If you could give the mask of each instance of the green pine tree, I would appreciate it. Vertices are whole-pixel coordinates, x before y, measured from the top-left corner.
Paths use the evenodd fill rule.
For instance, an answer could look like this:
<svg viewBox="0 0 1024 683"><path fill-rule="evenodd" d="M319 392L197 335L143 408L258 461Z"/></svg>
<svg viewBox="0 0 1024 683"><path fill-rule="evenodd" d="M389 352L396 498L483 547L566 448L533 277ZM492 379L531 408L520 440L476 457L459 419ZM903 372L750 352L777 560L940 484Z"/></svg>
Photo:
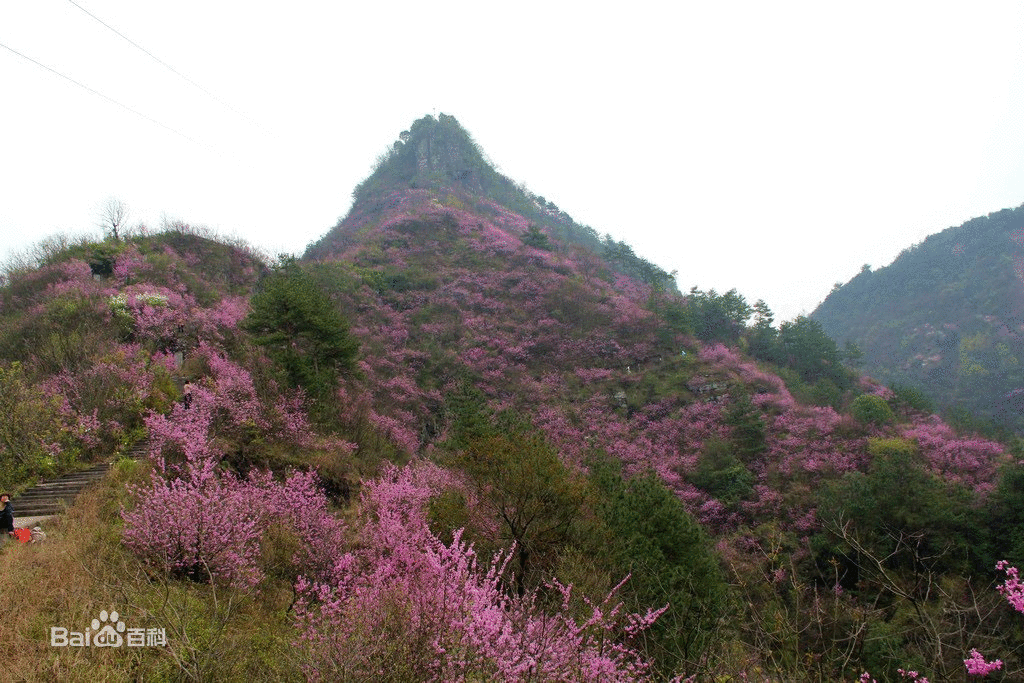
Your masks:
<svg viewBox="0 0 1024 683"><path fill-rule="evenodd" d="M353 369L359 344L350 336L347 322L328 297L292 257L285 257L264 280L260 289L251 299L251 311L242 326L255 335L254 341L265 348L269 356L277 363L293 386L303 388L313 397L322 398L333 393L340 373Z"/></svg>

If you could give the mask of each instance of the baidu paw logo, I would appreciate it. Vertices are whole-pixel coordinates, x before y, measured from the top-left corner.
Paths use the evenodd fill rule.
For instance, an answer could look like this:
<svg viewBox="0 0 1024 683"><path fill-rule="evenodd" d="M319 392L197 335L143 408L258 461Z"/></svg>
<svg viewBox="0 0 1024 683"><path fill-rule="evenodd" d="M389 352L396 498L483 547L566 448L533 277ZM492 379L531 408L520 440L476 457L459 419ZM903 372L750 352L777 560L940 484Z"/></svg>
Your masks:
<svg viewBox="0 0 1024 683"><path fill-rule="evenodd" d="M119 615L115 610L108 614L106 610L100 612L99 619L93 619L91 625L94 634L92 640L94 647L121 647L123 640L121 634L125 631L126 627L125 623L119 619Z"/></svg>
<svg viewBox="0 0 1024 683"><path fill-rule="evenodd" d="M61 626L50 627L50 646L55 647L123 647L162 647L167 645L166 628L144 627L128 628L117 611L104 611L100 612L99 618L91 621L90 627L86 627L83 632L73 631Z"/></svg>

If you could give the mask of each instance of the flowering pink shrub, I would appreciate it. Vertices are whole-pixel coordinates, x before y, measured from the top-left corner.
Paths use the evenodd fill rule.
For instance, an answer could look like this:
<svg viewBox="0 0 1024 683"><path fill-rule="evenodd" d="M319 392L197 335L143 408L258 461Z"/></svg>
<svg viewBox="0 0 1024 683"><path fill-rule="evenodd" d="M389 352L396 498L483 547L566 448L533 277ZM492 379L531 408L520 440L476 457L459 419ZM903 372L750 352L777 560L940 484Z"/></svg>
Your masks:
<svg viewBox="0 0 1024 683"><path fill-rule="evenodd" d="M382 432L407 453L414 454L419 450L419 437L409 427L411 420L402 420L372 411L368 416L368 421Z"/></svg>
<svg viewBox="0 0 1024 683"><path fill-rule="evenodd" d="M718 366L726 368L730 368L738 366L743 362L736 351L720 343L704 346L698 351L698 357L703 361L707 362L713 366Z"/></svg>
<svg viewBox="0 0 1024 683"><path fill-rule="evenodd" d="M202 309L204 320L209 326L218 329L237 329L239 323L249 312L248 296L226 296L212 308Z"/></svg>
<svg viewBox="0 0 1024 683"><path fill-rule="evenodd" d="M1004 448L998 443L977 437L966 438L958 437L950 427L935 415L924 418L915 418L912 425L901 430L901 436L915 440L930 469L947 479L960 482L982 493L987 493L993 489L997 464L1004 455Z"/></svg>
<svg viewBox="0 0 1024 683"><path fill-rule="evenodd" d="M200 306L193 295L187 292L183 286L178 289L144 283L126 286L107 298L108 311L113 320L122 324L128 336L136 341L145 343L159 351L170 348L184 342L194 340L202 343L221 342L237 331L237 326L248 312L248 297L226 297L211 307Z"/></svg>
<svg viewBox="0 0 1024 683"><path fill-rule="evenodd" d="M104 287L93 280L90 266L82 260L73 259L66 262L45 268L39 272L45 272L49 270L57 276L67 278L49 284L45 291L46 298L53 298L68 294L82 295L99 294L104 291Z"/></svg>
<svg viewBox="0 0 1024 683"><path fill-rule="evenodd" d="M1002 668L1003 664L1001 660L997 659L991 662L987 662L977 649L972 649L969 658L964 660L964 664L966 668L968 675L979 676L984 676Z"/></svg>
<svg viewBox="0 0 1024 683"><path fill-rule="evenodd" d="M715 345L703 346L698 350L698 358L709 365L712 370L740 380L750 389L754 390L753 403L762 408L772 408L783 412L797 407L796 402L780 377L760 369L755 362L743 359L737 351L717 342Z"/></svg>
<svg viewBox="0 0 1024 683"><path fill-rule="evenodd" d="M501 585L512 551L497 554L486 567L458 532L449 545L433 536L425 520L425 503L445 486L456 485L447 473L432 465L411 465L402 469L388 468L380 479L366 483L362 503L364 548L338 557L332 583L301 582L302 599L298 607L301 643L308 651L307 675L314 680L332 680L341 675L370 676L384 670L419 680L451 680L455 679L620 681L642 679L648 665L624 641L653 623L660 611L626 615L612 593L599 605L591 605L589 617L579 622L567 610L572 587L552 583L550 587L562 596L562 606L551 614L538 607L536 594L517 597L504 594Z"/></svg>
<svg viewBox="0 0 1024 683"><path fill-rule="evenodd" d="M153 566L201 581L210 580L242 588L251 588L261 579L257 565L262 516L248 486L228 475L215 476L210 468L194 467L187 477L167 479L154 474L149 486L135 490L136 504L134 509L121 512L124 523L123 539L126 546L141 559Z"/></svg>
<svg viewBox="0 0 1024 683"><path fill-rule="evenodd" d="M297 573L313 581L329 580L333 575L336 559L347 541L347 527L341 520L334 516L328 508L327 499L318 486L316 474L312 472L294 472L289 474L284 482L275 481L267 472L253 472L248 481L249 495L258 501L262 508L262 526L277 522L283 523L295 533L300 541L298 550L292 558L292 565Z"/></svg>
<svg viewBox="0 0 1024 683"><path fill-rule="evenodd" d="M212 390L200 383L192 388L192 406L187 408L182 404L176 404L168 414L152 413L145 418L149 439L150 456L159 471L181 471L181 464L215 459L217 455L210 442L210 432L216 406L216 396Z"/></svg>
<svg viewBox="0 0 1024 683"><path fill-rule="evenodd" d="M177 403L167 414L151 412L144 421L149 434L150 455L161 470L172 469L184 462L219 458L213 440L224 439L246 441L256 429L266 437L286 439L294 443L305 444L309 438L308 425L299 397L295 395L278 396L273 405L268 405L259 395L249 371L230 360L211 345L201 344L194 355L204 359L211 373L192 385L192 403L189 408Z"/></svg>
<svg viewBox="0 0 1024 683"><path fill-rule="evenodd" d="M878 396L889 402L896 397L892 390L870 378L866 377L861 377L858 382L858 387L866 394Z"/></svg>
<svg viewBox="0 0 1024 683"><path fill-rule="evenodd" d="M1005 598L1016 611L1024 613L1024 586L1019 577L1019 572L1018 568L1011 565L1006 560L1001 560L996 564L996 569L1005 572L1008 578L1000 585L996 588Z"/></svg>
<svg viewBox="0 0 1024 683"><path fill-rule="evenodd" d="M209 346L204 344L197 350L195 355L204 357L211 372L212 385L217 401L217 407L225 413L226 421L236 425L250 425L265 431L271 426L267 415L270 411L266 410L258 395L251 375L246 369L230 360L226 356Z"/></svg>
<svg viewBox="0 0 1024 683"><path fill-rule="evenodd" d="M1018 567L1010 565L1005 559L996 563L996 569L1005 572L1007 577L1003 583L997 586L997 590L1009 603L1016 611L1024 613L1024 585L1020 580ZM967 659L963 660L968 675L977 676L984 676L1002 668L1003 664L1002 660L997 659L990 662L986 661L983 656L976 648L972 648Z"/></svg>
<svg viewBox="0 0 1024 683"><path fill-rule="evenodd" d="M863 445L850 443L835 433L841 422L841 416L829 407L808 406L793 408L771 419L770 424L771 429L767 437L771 462L775 462L778 470L789 476L810 475L811 480L818 480L822 474L852 471L864 463Z"/></svg>
<svg viewBox="0 0 1024 683"><path fill-rule="evenodd" d="M149 267L148 262L135 245L131 245L119 253L115 261L113 273L114 278L125 284L131 284L134 279L143 271Z"/></svg>
<svg viewBox="0 0 1024 683"><path fill-rule="evenodd" d="M98 448L115 449L128 440L132 432L143 424L145 413L152 408L166 405L167 399L155 386L156 372L149 366L137 345L122 344L109 354L95 359L89 367L79 369L75 372L64 370L50 377L42 383L45 392L56 400L63 414L73 426L73 432L86 448Z"/></svg>
<svg viewBox="0 0 1024 683"><path fill-rule="evenodd" d="M609 379L613 374L611 370L600 368L577 368L575 371L576 376L583 381L589 383Z"/></svg>
<svg viewBox="0 0 1024 683"><path fill-rule="evenodd" d="M122 511L124 544L136 555L152 566L199 581L209 580L243 589L253 588L264 577L259 565L261 540L270 523L281 522L293 529L301 541L299 550L292 560L298 571L320 579L331 576L335 557L344 540L344 525L328 511L325 495L318 490L312 473L293 473L283 483L274 481L268 473L254 473L246 480L216 470L211 459L192 461L182 477L167 477L155 472L148 485L132 490L136 506Z"/></svg>

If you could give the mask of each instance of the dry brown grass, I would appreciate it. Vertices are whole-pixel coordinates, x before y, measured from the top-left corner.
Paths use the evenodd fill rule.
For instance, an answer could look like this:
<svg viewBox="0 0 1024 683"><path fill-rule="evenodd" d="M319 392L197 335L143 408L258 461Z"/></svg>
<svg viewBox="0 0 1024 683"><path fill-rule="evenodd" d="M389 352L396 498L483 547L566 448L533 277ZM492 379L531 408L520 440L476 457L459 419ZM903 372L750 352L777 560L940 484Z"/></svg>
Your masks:
<svg viewBox="0 0 1024 683"><path fill-rule="evenodd" d="M64 515L47 525L47 542L25 545L10 542L3 548L4 588L0 593L0 612L4 620L4 632L8 647L3 662L2 679L13 681L110 681L149 680L133 674L145 658L158 659L159 653L95 648L50 647L50 626L60 626L82 632L102 610L117 609L117 596L112 587L117 584L109 574L109 554L122 552L112 526L116 508L112 509L114 492L130 475L123 466L107 481L84 494Z"/></svg>
<svg viewBox="0 0 1024 683"><path fill-rule="evenodd" d="M126 486L145 477L144 467L123 462L100 484L83 493L66 513L46 526L47 541L27 546L9 541L0 551L4 579L0 589L0 612L4 655L0 661L0 681L50 682L189 681L268 681L301 680L292 641L295 636L285 611L290 600L287 588L277 584L265 585L259 594L216 592L209 586L170 581L145 569L121 546L119 512ZM102 611L117 611L128 627L165 627L168 647L51 647L50 628L56 626L83 632Z"/></svg>

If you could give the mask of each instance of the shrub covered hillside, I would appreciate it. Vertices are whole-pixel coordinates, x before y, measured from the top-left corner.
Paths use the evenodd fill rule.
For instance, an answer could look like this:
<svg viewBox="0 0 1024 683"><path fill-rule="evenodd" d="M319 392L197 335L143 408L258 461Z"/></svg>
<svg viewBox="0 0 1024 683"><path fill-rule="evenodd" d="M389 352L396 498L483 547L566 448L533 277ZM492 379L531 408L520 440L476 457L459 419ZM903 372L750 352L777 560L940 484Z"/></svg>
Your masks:
<svg viewBox="0 0 1024 683"><path fill-rule="evenodd" d="M135 237L124 242L52 241L38 250L36 267L10 267L0 290L0 377L3 388L3 463L0 486L14 488L38 476L47 476L126 448L145 437L148 416L168 411L180 394L186 373L198 374L202 355L238 353L242 347L237 328L247 311L250 290L267 266L248 252L204 237L187 226L178 226L160 235ZM175 353L190 359L186 368L175 362Z"/></svg>
<svg viewBox="0 0 1024 683"><path fill-rule="evenodd" d="M351 213L298 260L284 257L266 268L237 251L177 233L70 247L37 269L11 274L2 292L4 387L35 404L34 422L9 420L8 432L37 447L31 458L7 440L2 457L23 467L8 485L146 440L147 461L120 465L107 487L72 511L49 545L9 549L15 581L77 571L75 586L37 607L19 604L18 642L56 676L213 680L478 681L763 680L818 681L1018 679L1024 619L1016 568L1024 562L1021 447L958 432L922 408L919 395L857 376L818 323L803 317L776 325L769 307L731 292L677 292L672 276L496 174L454 118L417 120L358 189ZM136 622L167 622L166 646L95 654L47 647L46 624L88 620L111 605L88 595L102 595ZM80 334L70 349L47 336L48 329ZM26 663L18 676L47 680ZM108 269L94 279L90 259Z"/></svg>
<svg viewBox="0 0 1024 683"><path fill-rule="evenodd" d="M873 270L868 267L843 286L838 285L812 315L835 339L854 342L864 353L864 367L869 372L890 382L920 387L942 408L972 412L1024 434L1024 207L1016 207L974 219L931 236L901 253L891 265Z"/></svg>

